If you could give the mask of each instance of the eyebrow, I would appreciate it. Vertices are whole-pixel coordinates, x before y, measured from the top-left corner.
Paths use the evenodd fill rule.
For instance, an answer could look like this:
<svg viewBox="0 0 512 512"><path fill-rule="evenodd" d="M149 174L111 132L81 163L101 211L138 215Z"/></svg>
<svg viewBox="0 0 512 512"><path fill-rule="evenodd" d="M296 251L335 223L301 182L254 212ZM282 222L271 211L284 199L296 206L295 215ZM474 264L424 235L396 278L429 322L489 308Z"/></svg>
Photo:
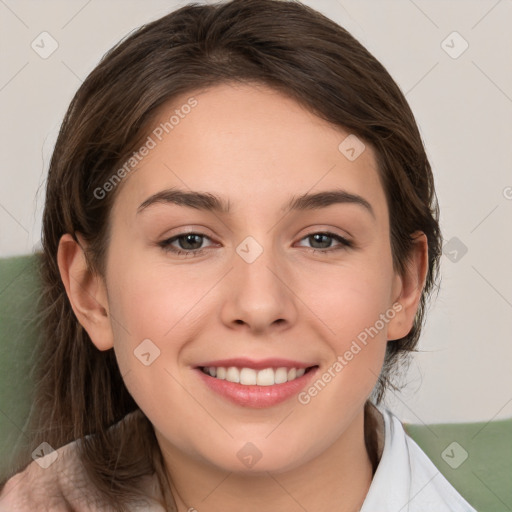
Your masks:
<svg viewBox="0 0 512 512"><path fill-rule="evenodd" d="M175 188L160 191L152 195L143 202L137 209L137 214L149 207L158 203L179 205L206 211L211 211L226 214L230 213L230 203L224 199L213 194L194 191L186 191ZM370 203L360 195L350 193L342 189L336 189L310 194L307 193L300 196L293 196L282 209L284 211L300 211L318 209L324 208L334 204L354 204L362 207L375 218L375 213Z"/></svg>

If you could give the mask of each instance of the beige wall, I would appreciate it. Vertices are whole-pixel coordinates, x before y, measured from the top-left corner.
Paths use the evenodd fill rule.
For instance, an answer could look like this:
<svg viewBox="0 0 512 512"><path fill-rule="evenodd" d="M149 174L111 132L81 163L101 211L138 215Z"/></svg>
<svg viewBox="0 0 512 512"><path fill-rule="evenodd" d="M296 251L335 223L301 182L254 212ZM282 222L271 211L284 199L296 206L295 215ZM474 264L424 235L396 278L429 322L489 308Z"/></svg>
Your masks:
<svg viewBox="0 0 512 512"><path fill-rule="evenodd" d="M442 262L442 289L430 313L421 345L404 380L409 384L400 395L389 394L388 403L404 420L416 422L487 420L512 415L512 221L512 67L510 57L512 46L512 1L312 0L304 2L320 10L344 26L378 57L400 85L415 112L435 173L442 214L442 227L446 241L451 241ZM38 246L45 175L60 121L75 90L106 50L136 26L160 16L185 2L162 0L7 1L0 3L0 88L2 159L0 170L0 257L30 252ZM46 36L44 47L37 36L46 30L59 45L55 52L44 60L31 47L32 40L40 45L40 52L51 50L52 41ZM468 249L460 258L462 244Z"/></svg>

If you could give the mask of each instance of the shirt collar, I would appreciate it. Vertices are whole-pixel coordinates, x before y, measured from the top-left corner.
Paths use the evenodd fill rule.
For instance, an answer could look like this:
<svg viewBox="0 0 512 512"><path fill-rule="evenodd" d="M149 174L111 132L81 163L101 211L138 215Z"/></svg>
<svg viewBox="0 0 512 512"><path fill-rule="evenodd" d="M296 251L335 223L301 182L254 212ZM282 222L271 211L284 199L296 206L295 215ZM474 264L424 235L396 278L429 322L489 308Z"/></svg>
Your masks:
<svg viewBox="0 0 512 512"><path fill-rule="evenodd" d="M384 422L384 446L379 464L360 512L422 512L426 510L440 512L477 512L458 493L445 478L416 443L406 433L399 419L384 407L378 404L377 409L382 415Z"/></svg>

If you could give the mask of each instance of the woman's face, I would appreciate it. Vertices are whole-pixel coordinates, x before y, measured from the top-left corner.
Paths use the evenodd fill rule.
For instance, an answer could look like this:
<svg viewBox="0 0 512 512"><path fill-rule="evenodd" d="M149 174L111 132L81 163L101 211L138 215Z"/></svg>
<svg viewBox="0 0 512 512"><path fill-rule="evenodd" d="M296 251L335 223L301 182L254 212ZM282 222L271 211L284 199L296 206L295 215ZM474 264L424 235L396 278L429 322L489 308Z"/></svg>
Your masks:
<svg viewBox="0 0 512 512"><path fill-rule="evenodd" d="M154 426L162 448L229 471L278 471L293 468L321 454L343 435L361 427L363 405L374 386L383 363L387 340L403 336L409 331L398 311L403 281L393 272L387 204L371 146L308 112L290 98L263 86L221 85L193 95L197 105L186 94L161 111L147 154L122 184L111 213L112 233L108 252L106 282L114 348L127 388ZM208 202L193 194L208 194ZM159 123L167 123L168 135Z"/></svg>

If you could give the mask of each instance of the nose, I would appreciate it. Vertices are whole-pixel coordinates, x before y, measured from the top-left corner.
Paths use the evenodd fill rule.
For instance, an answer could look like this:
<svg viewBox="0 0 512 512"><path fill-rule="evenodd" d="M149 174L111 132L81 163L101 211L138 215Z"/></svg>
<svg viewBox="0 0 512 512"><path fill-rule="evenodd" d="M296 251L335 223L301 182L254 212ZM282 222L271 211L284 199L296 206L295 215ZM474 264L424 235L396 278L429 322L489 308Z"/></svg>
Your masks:
<svg viewBox="0 0 512 512"><path fill-rule="evenodd" d="M270 249L263 248L261 254L253 261L246 259L235 252L233 258L233 267L224 285L224 300L221 312L221 319L228 328L249 331L254 334L269 334L287 329L294 324L298 316L297 307L297 298L293 291L293 284L284 261L280 258Z"/></svg>

